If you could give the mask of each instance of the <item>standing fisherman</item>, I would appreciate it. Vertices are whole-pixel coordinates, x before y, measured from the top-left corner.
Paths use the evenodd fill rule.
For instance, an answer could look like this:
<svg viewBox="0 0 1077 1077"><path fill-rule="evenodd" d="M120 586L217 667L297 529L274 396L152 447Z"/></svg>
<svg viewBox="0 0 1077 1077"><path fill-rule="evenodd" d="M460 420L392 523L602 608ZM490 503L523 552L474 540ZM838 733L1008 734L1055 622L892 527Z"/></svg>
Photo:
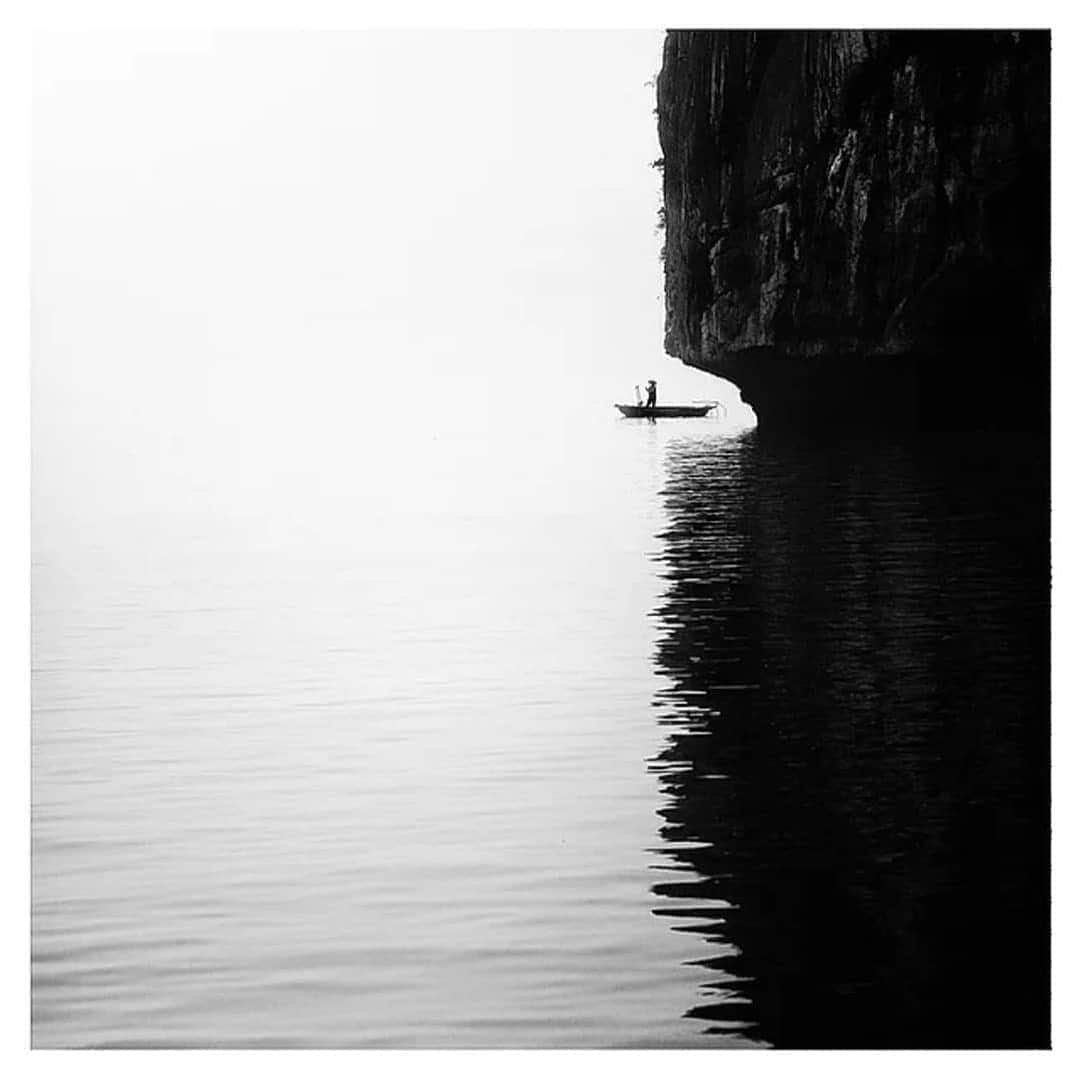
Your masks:
<svg viewBox="0 0 1077 1077"><path fill-rule="evenodd" d="M655 380L649 380L647 383L647 400L645 406L648 410L653 410L656 406L657 389Z"/></svg>

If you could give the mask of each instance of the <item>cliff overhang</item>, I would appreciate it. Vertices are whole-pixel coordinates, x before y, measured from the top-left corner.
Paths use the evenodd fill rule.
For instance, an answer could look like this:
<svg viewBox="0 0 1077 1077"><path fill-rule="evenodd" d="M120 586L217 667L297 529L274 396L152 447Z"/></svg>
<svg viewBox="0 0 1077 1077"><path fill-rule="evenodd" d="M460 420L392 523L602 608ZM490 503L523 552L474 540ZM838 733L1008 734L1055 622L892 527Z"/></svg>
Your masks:
<svg viewBox="0 0 1077 1077"><path fill-rule="evenodd" d="M883 421L932 427L1046 425L1049 378L1049 34L1025 31L670 31L657 87L664 198L667 353L737 383L764 423L870 425Z"/></svg>

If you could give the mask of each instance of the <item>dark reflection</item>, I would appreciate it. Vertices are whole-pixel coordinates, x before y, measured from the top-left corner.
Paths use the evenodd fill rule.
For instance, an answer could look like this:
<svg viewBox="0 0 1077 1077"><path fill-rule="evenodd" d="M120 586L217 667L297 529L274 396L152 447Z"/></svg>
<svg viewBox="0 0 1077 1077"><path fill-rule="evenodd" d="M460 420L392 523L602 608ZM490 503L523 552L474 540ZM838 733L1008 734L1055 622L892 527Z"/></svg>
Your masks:
<svg viewBox="0 0 1077 1077"><path fill-rule="evenodd" d="M671 445L664 496L669 526L663 538L668 591L657 612L663 632L655 661L670 683L658 700L670 737L655 763L663 789L665 854L683 873L683 881L656 886L657 913L700 936L702 1004L687 1015L717 1034L735 1032L780 1047L1041 1047L1048 1043L1048 450L1042 441L922 439L895 446L768 441L753 433L738 440L687 441Z"/></svg>

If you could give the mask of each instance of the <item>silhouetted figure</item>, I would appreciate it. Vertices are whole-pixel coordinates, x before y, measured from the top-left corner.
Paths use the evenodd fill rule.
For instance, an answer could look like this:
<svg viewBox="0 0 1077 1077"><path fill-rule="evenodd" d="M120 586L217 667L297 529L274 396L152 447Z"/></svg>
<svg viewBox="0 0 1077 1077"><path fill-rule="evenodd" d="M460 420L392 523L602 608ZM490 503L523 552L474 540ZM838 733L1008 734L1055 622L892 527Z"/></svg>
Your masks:
<svg viewBox="0 0 1077 1077"><path fill-rule="evenodd" d="M647 383L647 399L645 404L645 408L653 410L656 406L657 389L655 380L649 380Z"/></svg>

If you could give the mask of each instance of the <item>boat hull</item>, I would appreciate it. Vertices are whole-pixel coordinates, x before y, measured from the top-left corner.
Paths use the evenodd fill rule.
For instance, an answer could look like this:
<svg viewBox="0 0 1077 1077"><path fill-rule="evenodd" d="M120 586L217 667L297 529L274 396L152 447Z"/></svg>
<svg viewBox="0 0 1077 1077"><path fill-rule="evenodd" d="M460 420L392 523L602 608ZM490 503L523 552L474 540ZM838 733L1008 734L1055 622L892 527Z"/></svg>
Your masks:
<svg viewBox="0 0 1077 1077"><path fill-rule="evenodd" d="M615 407L627 418L669 418L700 417L704 416L714 408L715 404L672 406L656 406L651 408L641 405L628 405L616 404Z"/></svg>

